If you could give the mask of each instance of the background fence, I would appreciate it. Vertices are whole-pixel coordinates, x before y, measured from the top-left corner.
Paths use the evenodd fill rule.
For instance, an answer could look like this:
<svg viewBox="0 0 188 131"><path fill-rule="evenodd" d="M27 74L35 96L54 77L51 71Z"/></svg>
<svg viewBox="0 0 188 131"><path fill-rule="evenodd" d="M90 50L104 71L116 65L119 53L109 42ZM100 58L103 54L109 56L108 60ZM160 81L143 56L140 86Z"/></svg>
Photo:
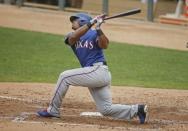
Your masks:
<svg viewBox="0 0 188 131"><path fill-rule="evenodd" d="M105 1L108 1L108 11L109 15L115 14L127 10L135 8L140 8L142 9L142 13L128 17L131 18L144 20L147 19L147 2L143 2L148 0L107 0ZM73 8L77 10L77 9L88 12L98 14L104 11L103 6L104 8L103 4L105 0L69 0L65 0L65 1L65 3L61 3L59 4L61 5L65 5L65 10L70 8L73 9ZM161 15L164 15L168 13L175 13L176 8L177 4L177 0L158 0L158 1L155 5L154 3L153 14L155 18L157 18ZM14 4L17 2L24 2L24 5L38 3L46 5L58 6L58 2L59 0L0 0L1 3L10 3ZM59 1L63 2L64 0L61 0Z"/></svg>

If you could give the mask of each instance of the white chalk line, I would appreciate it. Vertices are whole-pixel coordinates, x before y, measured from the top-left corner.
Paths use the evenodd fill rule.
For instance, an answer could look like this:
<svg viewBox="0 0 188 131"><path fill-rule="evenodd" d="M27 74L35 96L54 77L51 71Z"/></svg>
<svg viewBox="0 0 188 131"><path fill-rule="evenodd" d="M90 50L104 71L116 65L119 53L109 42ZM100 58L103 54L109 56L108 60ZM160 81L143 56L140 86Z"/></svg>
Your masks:
<svg viewBox="0 0 188 131"><path fill-rule="evenodd" d="M39 103L43 103L41 101L46 101L48 100L43 99L40 101L36 100L28 100L23 98L19 98L8 96L0 96L0 98L5 99L11 100L15 100L29 103L34 103L38 104Z"/></svg>
<svg viewBox="0 0 188 131"><path fill-rule="evenodd" d="M12 116L8 117L10 116L0 116L0 120L11 120L15 118L16 117L10 117Z"/></svg>
<svg viewBox="0 0 188 131"><path fill-rule="evenodd" d="M37 100L29 100L22 98L13 97L9 96L0 96L0 98L5 99L11 100L15 100L29 103L37 104L41 104L44 102L40 102L43 101L49 101L47 99L43 99L40 101L39 101ZM27 106L38 108L45 108L47 107L35 105L29 105ZM63 108L60 108L60 110L63 110Z"/></svg>

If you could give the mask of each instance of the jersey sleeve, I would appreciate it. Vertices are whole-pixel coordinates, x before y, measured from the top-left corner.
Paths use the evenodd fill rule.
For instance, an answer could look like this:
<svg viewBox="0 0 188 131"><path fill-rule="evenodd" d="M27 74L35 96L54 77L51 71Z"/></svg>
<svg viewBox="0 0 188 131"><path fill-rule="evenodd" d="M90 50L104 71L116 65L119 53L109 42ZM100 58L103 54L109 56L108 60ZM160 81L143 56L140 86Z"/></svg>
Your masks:
<svg viewBox="0 0 188 131"><path fill-rule="evenodd" d="M68 38L74 33L72 32L68 33L64 38L64 40L65 44L69 45Z"/></svg>

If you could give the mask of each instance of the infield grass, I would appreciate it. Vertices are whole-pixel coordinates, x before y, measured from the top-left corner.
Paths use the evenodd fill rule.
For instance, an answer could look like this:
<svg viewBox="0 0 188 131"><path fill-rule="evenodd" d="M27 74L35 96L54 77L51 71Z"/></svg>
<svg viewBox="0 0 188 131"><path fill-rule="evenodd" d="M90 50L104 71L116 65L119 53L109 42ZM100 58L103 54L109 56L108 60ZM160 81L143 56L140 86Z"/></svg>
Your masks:
<svg viewBox="0 0 188 131"><path fill-rule="evenodd" d="M26 31L14 29L0 27L0 82L42 82L55 83L58 77L59 73L65 70L75 68L80 66L72 51L69 47L64 44L63 36L44 33ZM112 74L112 85L119 85L138 86L160 88L165 88L188 89L188 51L181 51L166 49L142 46L133 45L129 44L122 44L114 42L111 42L109 48L105 52L109 67Z"/></svg>

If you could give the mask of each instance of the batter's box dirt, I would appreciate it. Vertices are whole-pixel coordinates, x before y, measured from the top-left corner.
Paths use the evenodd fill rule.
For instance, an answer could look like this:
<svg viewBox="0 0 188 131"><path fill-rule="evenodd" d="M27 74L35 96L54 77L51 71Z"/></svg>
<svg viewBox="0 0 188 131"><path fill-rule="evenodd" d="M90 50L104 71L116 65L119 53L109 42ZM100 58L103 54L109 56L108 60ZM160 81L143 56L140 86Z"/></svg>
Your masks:
<svg viewBox="0 0 188 131"><path fill-rule="evenodd" d="M129 122L121 120L115 120L107 118L94 118L88 117L72 116L74 115L70 116L63 115L62 118L38 118L35 113L21 113L20 115L16 117L13 121L15 122L30 123L44 123L48 124L52 123L64 125L66 123L77 125L87 125L100 126L100 128L114 128L118 127L125 128L130 127L128 128L134 129L132 128L138 129L142 128L143 129L162 129L166 127L176 125L180 126L186 124L188 124L188 121L184 121L168 120L161 120L163 119L157 120L150 120L147 124L141 125L138 124L138 122L134 121Z"/></svg>
<svg viewBox="0 0 188 131"><path fill-rule="evenodd" d="M65 104L61 113L63 113L62 114L61 118L42 118L38 116L37 117L36 111L40 109L38 107L37 109L37 104L30 103L30 104L27 103L22 101L10 100L0 98L1 110L1 118L5 117L9 117L11 122L23 123L41 123L52 124L50 123L61 124L68 123L78 125L93 125L95 126L100 125L100 128L117 128L115 127L128 128L126 127L132 128L139 129L137 128L148 129L161 129L165 128L169 126L176 125L180 126L183 125L188 124L188 120L187 122L188 115L186 111L180 111L176 108L171 109L167 107L165 108L166 107L157 108L151 107L150 112L151 116L149 122L143 125L138 124L138 122L136 119L132 121L116 120L105 117L88 117L80 116L79 114L83 111L88 109L87 106L90 105L89 108L92 108L93 105L88 103L82 105L87 108L85 109L78 109L80 108L74 109L70 108L70 105L75 105L76 103L73 103ZM170 113L169 113L164 114L163 112L170 111ZM6 107L7 111L1 107Z"/></svg>
<svg viewBox="0 0 188 131"><path fill-rule="evenodd" d="M40 130L51 131L52 129L68 131L87 130L96 131L99 129L103 131L130 130L139 130L137 129L146 130L178 130L183 131L188 129L188 104L187 100L188 96L188 91L184 90L171 90L149 89L144 88L124 87L120 87L112 88L113 98L114 103L125 103L133 104L139 102L146 102L149 106L149 114L150 112L149 122L141 126L136 118L132 121L116 120L110 118L104 117L90 117L80 116L80 113L85 112L96 112L96 108L88 91L86 88L80 88L78 87L70 89L63 102L61 110L61 118L42 118L36 115L36 112L41 109L46 108L48 104L50 99L49 92L53 92L54 85L50 84L30 84L8 83L0 84L0 131L11 131L11 129L15 131L23 131L27 130L29 131L33 131L33 126ZM76 94L81 91L83 95L78 95ZM132 93L133 94L138 97L132 97ZM31 93L33 92L43 92L41 93Z"/></svg>

